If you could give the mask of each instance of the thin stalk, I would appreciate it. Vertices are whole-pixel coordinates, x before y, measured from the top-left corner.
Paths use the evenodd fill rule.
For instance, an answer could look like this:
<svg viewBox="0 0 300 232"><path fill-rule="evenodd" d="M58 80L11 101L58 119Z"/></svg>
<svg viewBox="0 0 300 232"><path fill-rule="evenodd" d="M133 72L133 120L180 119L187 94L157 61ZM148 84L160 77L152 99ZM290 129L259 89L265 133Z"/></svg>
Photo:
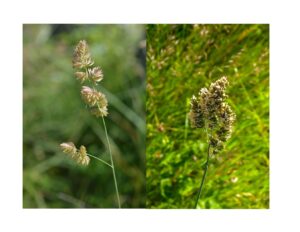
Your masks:
<svg viewBox="0 0 300 232"><path fill-rule="evenodd" d="M195 207L195 209L197 209L198 201L199 201L202 190L205 180L208 168L210 155L209 153L210 147L210 142L208 145L207 155L207 159L205 165L204 173L201 181L200 187L198 193L196 202Z"/></svg>
<svg viewBox="0 0 300 232"><path fill-rule="evenodd" d="M100 158L97 157L89 154L86 154L89 156L94 158L95 159L96 159L101 162L112 168L112 165L111 165L105 161Z"/></svg>
<svg viewBox="0 0 300 232"><path fill-rule="evenodd" d="M113 159L111 149L109 140L106 126L105 121L103 116L102 115L103 126L104 124L105 133L107 141L109 151L111 162L111 166L113 174L115 187L116 191L116 192L118 203L119 208L121 208L120 200L119 195L118 187L117 182L115 171Z"/></svg>

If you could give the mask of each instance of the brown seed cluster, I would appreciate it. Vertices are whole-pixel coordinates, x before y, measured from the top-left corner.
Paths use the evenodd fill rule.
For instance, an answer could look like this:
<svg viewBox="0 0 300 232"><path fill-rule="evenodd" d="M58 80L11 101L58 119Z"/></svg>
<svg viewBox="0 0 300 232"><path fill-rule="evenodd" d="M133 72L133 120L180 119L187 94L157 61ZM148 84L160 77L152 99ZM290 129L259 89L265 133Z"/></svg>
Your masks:
<svg viewBox="0 0 300 232"><path fill-rule="evenodd" d="M191 102L190 119L194 128L206 128L208 135L209 143L213 149L213 153L217 153L219 151L224 148L224 143L230 138L232 131L233 124L236 118L236 116L226 101L227 96L225 90L229 83L226 77L223 77L211 84L209 88L202 88L199 93L197 97L193 96Z"/></svg>
<svg viewBox="0 0 300 232"><path fill-rule="evenodd" d="M89 164L90 160L90 159L87 154L87 152L85 146L81 145L79 151L76 147L73 142L66 142L68 143L64 143L60 144L60 146L63 152L67 154L68 156L74 160L79 164L86 166Z"/></svg>
<svg viewBox="0 0 300 232"><path fill-rule="evenodd" d="M94 66L94 62L91 57L89 50L88 45L86 41L82 40L77 45L74 51L73 58L73 67L75 71L74 76L82 83L87 82L91 83L95 87L103 78L103 73L100 67ZM87 86L82 86L81 95L85 103L90 107L91 113L97 117L102 117L108 115L107 108L108 103L105 95L94 88L91 88Z"/></svg>

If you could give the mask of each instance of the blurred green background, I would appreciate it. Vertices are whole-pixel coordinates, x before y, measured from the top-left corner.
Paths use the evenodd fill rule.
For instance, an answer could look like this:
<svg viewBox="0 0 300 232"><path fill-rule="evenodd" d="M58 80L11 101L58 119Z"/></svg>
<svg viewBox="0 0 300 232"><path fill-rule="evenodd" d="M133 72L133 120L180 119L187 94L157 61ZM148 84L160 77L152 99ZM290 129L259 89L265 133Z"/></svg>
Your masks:
<svg viewBox="0 0 300 232"><path fill-rule="evenodd" d="M237 208L241 209L256 208L269 208L269 25L147 25L147 31L147 132L146 145L147 163L146 168L147 190L147 208L194 208L197 193L203 173L207 144L204 130L198 129L191 129L188 117L190 107L189 102L192 95L196 95L201 87L207 87L225 74L228 78L230 85L227 92L229 96L228 101L237 115L233 133L224 150L210 161L209 169L199 205L202 208Z"/></svg>
<svg viewBox="0 0 300 232"><path fill-rule="evenodd" d="M85 39L88 43L96 65L100 65L104 73L104 79L100 84L99 90L106 94L109 104L109 114L106 121L114 158L122 208L134 208L145 207L145 100L146 96L145 85L145 26L141 25L23 25L23 197L23 208L113 208L117 206L114 184L111 169L92 159L88 167L79 166L60 151L59 144L63 142L73 141L78 148L81 144L86 146L90 154L98 155L105 160L109 161L102 122L91 115L80 97L80 83L73 77L72 62L73 49L80 40Z"/></svg>

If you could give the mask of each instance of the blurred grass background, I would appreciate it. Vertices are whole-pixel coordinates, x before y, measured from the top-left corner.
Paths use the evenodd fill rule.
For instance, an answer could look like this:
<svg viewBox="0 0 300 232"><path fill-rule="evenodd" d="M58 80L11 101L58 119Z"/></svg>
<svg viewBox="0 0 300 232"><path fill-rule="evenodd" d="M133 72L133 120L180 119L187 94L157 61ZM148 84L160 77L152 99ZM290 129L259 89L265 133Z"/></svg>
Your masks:
<svg viewBox="0 0 300 232"><path fill-rule="evenodd" d="M83 39L87 40L96 65L100 65L104 73L104 79L100 84L99 90L106 94L109 104L109 114L106 121L116 168L116 172L122 206L126 208L134 208L145 207L145 60L146 56L145 47L145 27L141 25L23 25L23 196L23 208L112 208L117 207L113 178L111 169L92 159L89 167L80 167L59 150L59 144L63 142L72 141L79 147L82 143L86 146L90 154L98 155L105 160L110 160L106 149L105 135L101 121L90 115L80 96L80 85L73 75L72 64L73 49L78 42Z"/></svg>
<svg viewBox="0 0 300 232"><path fill-rule="evenodd" d="M207 145L204 131L200 129L192 129L188 120L189 102L192 95L197 94L201 87L207 87L221 76L226 75L230 83L228 90L229 102L237 116L233 133L224 150L210 161L209 169L199 205L203 208L228 208L232 209L269 208L269 25L147 25L147 137L146 142L147 164L146 168L147 188L147 208L194 208L197 193L203 173Z"/></svg>

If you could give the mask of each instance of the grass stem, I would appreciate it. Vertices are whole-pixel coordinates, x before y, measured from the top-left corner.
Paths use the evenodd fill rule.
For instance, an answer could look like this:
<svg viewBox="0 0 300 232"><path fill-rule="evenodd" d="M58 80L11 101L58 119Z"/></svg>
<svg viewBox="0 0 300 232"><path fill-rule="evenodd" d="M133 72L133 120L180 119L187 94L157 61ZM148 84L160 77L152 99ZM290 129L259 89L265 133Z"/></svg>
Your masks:
<svg viewBox="0 0 300 232"><path fill-rule="evenodd" d="M95 159L96 159L101 162L112 168L112 165L111 165L105 161L100 158L97 157L89 154L86 154L89 156L94 158Z"/></svg>
<svg viewBox="0 0 300 232"><path fill-rule="evenodd" d="M210 144L208 145L207 154L207 159L205 165L204 172L201 182L197 197L197 199L195 205L195 209L197 209L197 207L200 197L202 190L205 180L208 168L210 155L209 153L210 149Z"/></svg>
<svg viewBox="0 0 300 232"><path fill-rule="evenodd" d="M118 187L115 171L113 159L111 149L109 140L106 126L105 121L103 116L102 115L103 126L104 124L105 133L107 141L109 152L111 160L111 166L113 174L115 187L116 191L116 192L118 203L119 208L121 208L121 205L119 195Z"/></svg>

